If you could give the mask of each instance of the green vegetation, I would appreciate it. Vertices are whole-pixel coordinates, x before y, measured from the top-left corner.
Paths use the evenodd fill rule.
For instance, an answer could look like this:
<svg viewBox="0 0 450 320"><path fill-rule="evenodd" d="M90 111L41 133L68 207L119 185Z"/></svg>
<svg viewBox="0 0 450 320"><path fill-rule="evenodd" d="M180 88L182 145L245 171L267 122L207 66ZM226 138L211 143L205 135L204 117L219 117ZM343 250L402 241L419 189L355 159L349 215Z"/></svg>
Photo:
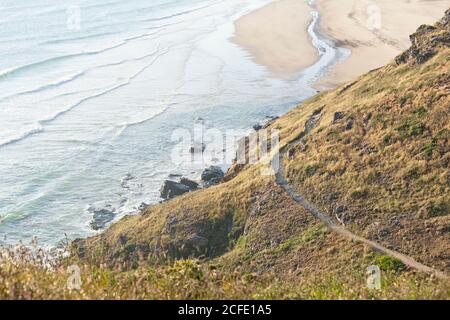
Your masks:
<svg viewBox="0 0 450 320"><path fill-rule="evenodd" d="M321 235L327 232L327 228L325 226L321 225L317 225L306 230L299 236L298 237L294 237L285 242L280 245L277 249L282 252L286 252L302 246L313 240L318 238Z"/></svg>
<svg viewBox="0 0 450 320"><path fill-rule="evenodd" d="M426 129L426 128L425 124L417 120L413 119L404 119L396 128L396 129L400 134L401 137L404 138L419 136L423 135Z"/></svg>
<svg viewBox="0 0 450 320"><path fill-rule="evenodd" d="M379 266L381 270L386 271L401 271L405 269L405 265L400 261L394 258L388 256L383 255L377 256L373 264Z"/></svg>
<svg viewBox="0 0 450 320"><path fill-rule="evenodd" d="M383 287L381 291L368 289L365 284L365 276L360 274L343 274L339 276L327 273L317 276L304 276L293 282L282 281L274 275L259 276L251 273L228 272L210 264L205 264L195 260L180 260L166 266L156 267L143 267L129 271L116 271L90 265L80 264L81 274L81 288L68 289L67 282L71 274L67 272L67 265L63 264L51 271L29 261L3 260L0 264L0 299L187 299L191 300L198 299L446 299L449 289L441 283L412 274L400 275L394 271L383 273Z"/></svg>
<svg viewBox="0 0 450 320"><path fill-rule="evenodd" d="M0 298L11 299L315 299L450 299L450 282L411 271L400 262L387 256L378 256L364 245L348 240L325 228L304 208L290 198L271 176L261 176L261 168L266 166L260 163L255 165L233 165L222 184L211 188L189 193L177 198L148 208L145 212L124 218L103 233L93 237L74 241L70 248L72 256L68 259L54 261L49 269L43 257L30 259L30 253L0 252ZM395 249L423 263L448 273L450 269L448 252L450 217L450 155L449 140L450 124L448 84L450 80L450 48L438 40L450 30L438 24L434 29L421 28L414 36L416 47L397 58L396 62L362 76L355 82L315 96L268 126L281 130L281 148L301 138L304 148L294 151L284 163L289 183L296 191L333 218L341 214L346 227L364 237ZM383 286L381 291L369 290L366 285L366 268L374 263L383 270ZM83 285L80 291L67 289L67 267L73 264L80 266ZM306 122L320 110L320 116L316 128L305 134ZM419 63L416 56L431 46L434 54ZM343 116L340 121L334 121L337 111Z"/></svg>

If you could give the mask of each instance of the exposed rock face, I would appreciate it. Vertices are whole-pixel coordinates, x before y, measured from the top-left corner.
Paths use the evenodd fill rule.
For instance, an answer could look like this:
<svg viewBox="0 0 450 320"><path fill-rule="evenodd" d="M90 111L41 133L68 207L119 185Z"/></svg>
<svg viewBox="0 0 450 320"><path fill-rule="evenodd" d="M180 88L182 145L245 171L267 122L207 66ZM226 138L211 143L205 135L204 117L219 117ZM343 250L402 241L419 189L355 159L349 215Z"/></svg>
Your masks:
<svg viewBox="0 0 450 320"><path fill-rule="evenodd" d="M345 113L339 112L335 112L333 118L333 123L334 123L340 120L341 119L343 119L345 115L343 114Z"/></svg>
<svg viewBox="0 0 450 320"><path fill-rule="evenodd" d="M354 120L353 119L349 119L346 125L345 130L348 130L346 131L353 129L354 124Z"/></svg>
<svg viewBox="0 0 450 320"><path fill-rule="evenodd" d="M253 125L253 129L256 131L258 131L264 128L263 127L262 125L258 123L258 124Z"/></svg>
<svg viewBox="0 0 450 320"><path fill-rule="evenodd" d="M343 130L351 116L355 119L354 126L357 131L348 140L327 136L325 131L303 141L309 149L324 152L326 159L332 159L340 148L349 152L339 154L343 165L332 169L311 167L307 172L311 174L318 170L314 176L305 178L304 171L295 172L295 165L305 163L304 170L309 161L316 160L314 151L298 157L301 143L288 153L293 159L286 161L293 182L304 179L302 192L313 202L324 208L331 218L351 227L355 226L371 239L379 239L430 264L449 270L447 247L450 224L444 215L449 212L447 197L439 203L432 190L444 190L450 181L448 170L450 158L445 155L448 135L437 142L434 160L416 159L426 142L433 144L434 136L446 123L446 113L441 99L434 99L436 93L445 92L440 88L429 88L427 79L438 79L448 62L438 61L436 71L424 72L424 78L416 77L422 66L412 64L407 66L414 72L405 76L396 74L401 68L390 65L382 72L389 80L377 103L370 103L361 111L355 112L352 106L365 84L377 88L377 82L370 76L353 83L356 92L338 91L329 97L305 104L302 108L304 118L323 104L323 118L332 121L335 110L344 113L344 118L336 124ZM217 188L217 200L211 201L210 192L198 191L198 197L187 197L148 211L146 215L136 217L136 223L123 223L121 228L111 228L105 235L79 241L78 246L86 252L86 258L110 262L139 262L140 256L147 257L151 263L169 260L193 258L212 259L229 252L223 259L229 259L231 267L237 265L259 273L293 271L300 275L320 266L324 267L339 258L338 268L344 262L335 254L353 252L355 245L317 228L315 220L306 210L300 210L283 189L271 183L259 184L255 177L243 173L250 184L241 189L233 182ZM401 84L407 92L423 86L418 92L423 102L431 100L426 119L417 115L417 120L429 126L434 134L410 137L398 142L401 148L384 146L379 143L384 134L392 133L394 126L408 120L415 109L403 111L397 102L403 92L397 90L402 79L408 81ZM422 179L410 177L423 174L418 163L426 163L425 172L430 172L441 181L437 184L424 185ZM305 126L305 133L313 130L320 122L320 111L315 111ZM282 129L297 132L300 123L296 120L279 122ZM377 125L372 125L371 118L378 123L378 119L392 119L392 125L385 129ZM340 95L346 101L353 101L335 109L334 98ZM99 243L109 250L99 258L96 254ZM292 243L298 244L299 235L309 240L300 247L290 247ZM354 199L365 194L367 185L371 185L369 199ZM406 185L408 192L396 193L396 187ZM244 246L233 249L239 238L246 241ZM409 158L414 160L412 170L404 165ZM391 210L391 202L386 202L380 194L396 201ZM402 148L415 142L418 148ZM279 254L278 248L287 249L286 254ZM324 260L322 256L325 252L333 253ZM397 172L399 168L408 168L408 171ZM239 168L230 175L240 174ZM321 123L328 130L329 123ZM365 134L358 131L364 126ZM376 152L381 155L365 156ZM390 221L395 217L399 223ZM291 139L283 134L282 139ZM390 154L391 150L400 155Z"/></svg>
<svg viewBox="0 0 450 320"><path fill-rule="evenodd" d="M187 186L192 190L196 190L199 186L200 185L196 182L190 179L184 177L180 179L180 183Z"/></svg>
<svg viewBox="0 0 450 320"><path fill-rule="evenodd" d="M164 199L171 199L191 191L195 191L199 188L199 184L193 180L183 177L179 181L181 182L177 182L170 180L165 180L160 190L161 197Z"/></svg>
<svg viewBox="0 0 450 320"><path fill-rule="evenodd" d="M90 225L93 230L97 230L104 229L108 223L112 221L116 215L116 209L109 204L108 204L104 207L99 207L91 206L88 208L88 212L93 214L93 217L91 223L90 221Z"/></svg>
<svg viewBox="0 0 450 320"><path fill-rule="evenodd" d="M266 116L266 120L261 124L262 123L258 123L253 126L253 128L255 131L259 131L263 129L267 129L271 124L279 118L278 116Z"/></svg>
<svg viewBox="0 0 450 320"><path fill-rule="evenodd" d="M191 191L192 190L189 186L173 181L169 180L165 180L160 190L161 197L164 199L171 199L184 194Z"/></svg>
<svg viewBox="0 0 450 320"><path fill-rule="evenodd" d="M443 27L450 28L450 9L448 9L445 14L443 18L441 19L440 23L441 23Z"/></svg>
<svg viewBox="0 0 450 320"><path fill-rule="evenodd" d="M206 186L210 186L216 184L218 184L224 176L224 173L220 167L214 166L210 166L209 168L205 169L202 173L201 178L202 182L204 182Z"/></svg>
<svg viewBox="0 0 450 320"><path fill-rule="evenodd" d="M305 125L305 130L304 134L308 134L315 128L321 117L322 116L321 109L317 109L319 110L315 110L313 114L308 120Z"/></svg>
<svg viewBox="0 0 450 320"><path fill-rule="evenodd" d="M450 9L446 11L444 18L434 26L424 25L420 26L416 32L409 37L412 44L410 48L402 54L396 57L395 61L397 65L411 61L417 64L423 64L434 56L437 52L438 47L445 46L450 48Z"/></svg>

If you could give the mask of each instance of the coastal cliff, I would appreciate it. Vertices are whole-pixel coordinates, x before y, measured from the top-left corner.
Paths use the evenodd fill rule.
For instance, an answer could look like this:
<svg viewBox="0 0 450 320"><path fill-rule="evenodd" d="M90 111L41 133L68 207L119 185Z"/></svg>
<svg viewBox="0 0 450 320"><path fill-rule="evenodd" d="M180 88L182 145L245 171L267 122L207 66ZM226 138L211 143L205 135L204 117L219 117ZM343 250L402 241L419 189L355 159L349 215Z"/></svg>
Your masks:
<svg viewBox="0 0 450 320"><path fill-rule="evenodd" d="M91 281L99 290L89 292L88 297L95 297L120 284L123 297L132 292L140 298L139 287L153 298L243 297L283 298L406 298L414 296L425 298L448 298L448 275L450 271L450 172L450 74L450 9L442 20L433 26L421 26L411 38L413 46L388 65L368 73L331 91L320 93L269 125L268 130L280 130L282 182L275 176L261 176L260 171L266 164L232 166L221 184L207 189L195 191L146 209L142 213L126 217L98 236L74 241L71 247L75 255L71 261L86 265L85 271L93 277ZM368 242L353 240L336 231L338 228L398 253L443 275L436 277L406 264L388 252L376 252ZM372 292L365 287L366 270L369 265L378 265L384 271L385 283L382 292ZM124 286L130 278L140 282L129 290ZM99 272L108 279L104 288L95 272ZM152 277L147 268L155 268L161 275ZM150 288L154 293L169 290L166 296L150 295ZM39 271L32 270L39 283ZM286 290L294 281L299 285ZM175 294L178 287L181 297ZM0 296L6 295L2 288Z"/></svg>
<svg viewBox="0 0 450 320"><path fill-rule="evenodd" d="M292 148L286 161L286 174L290 182L298 191L333 217L339 213L347 226L372 239L381 241L414 256L418 259L448 270L450 263L447 244L450 198L448 169L449 109L449 30L448 15L435 26L423 26L412 36L413 46L388 66L371 72L333 91L319 94L270 125L281 131L281 147L301 135L310 116L320 109L320 119L302 143ZM134 266L139 256L152 260L196 257L210 259L219 258L242 264L242 260L223 256L238 252L251 257L248 267L256 272L279 267L285 270L285 263L296 266L293 271L307 269L309 263L334 269L334 265L312 261L307 264L293 263L292 259L276 259L268 265L254 261L261 253L284 246L304 233L312 232L318 237L309 244L315 251L324 249L317 258L323 261L324 257L339 258L340 252L314 242L319 240L335 242L334 235L320 228L308 212L291 200L275 182L273 177L261 177L258 165L242 167L232 180L210 189L197 191L171 201L151 207L139 215L127 217L99 236L76 242L82 256L88 259L101 259L108 263L119 261ZM98 247L102 248L102 255L97 258Z"/></svg>

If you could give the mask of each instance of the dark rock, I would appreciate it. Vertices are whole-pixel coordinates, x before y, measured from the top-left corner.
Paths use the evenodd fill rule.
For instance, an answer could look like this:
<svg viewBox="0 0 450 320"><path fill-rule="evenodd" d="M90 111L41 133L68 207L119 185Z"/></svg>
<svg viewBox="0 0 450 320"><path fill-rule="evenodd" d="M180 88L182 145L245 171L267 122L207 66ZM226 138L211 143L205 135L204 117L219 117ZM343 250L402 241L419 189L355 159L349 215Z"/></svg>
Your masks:
<svg viewBox="0 0 450 320"><path fill-rule="evenodd" d="M418 64L422 64L428 60L435 55L435 51L430 49L428 50L411 50L411 54L410 52L411 57L415 59Z"/></svg>
<svg viewBox="0 0 450 320"><path fill-rule="evenodd" d="M187 186L192 190L194 190L198 189L199 185L198 183L194 181L184 177L180 179L180 183Z"/></svg>
<svg viewBox="0 0 450 320"><path fill-rule="evenodd" d="M305 130L304 134L306 135L310 133L317 125L321 117L321 109L317 109L319 110L315 110L312 115L307 121L305 124Z"/></svg>
<svg viewBox="0 0 450 320"><path fill-rule="evenodd" d="M191 188L186 185L173 181L169 180L165 180L160 190L161 198L166 199L171 199L184 194L191 191Z"/></svg>
<svg viewBox="0 0 450 320"><path fill-rule="evenodd" d="M439 51L438 47L442 46L446 47L450 47L450 31L449 33L450 25L449 21L450 19L450 10L449 8L439 23L434 26L422 25L418 28L416 32L410 36L410 39L412 46L400 55L395 58L396 65L399 65L411 61L416 64L422 64L430 59Z"/></svg>
<svg viewBox="0 0 450 320"><path fill-rule="evenodd" d="M279 119L279 116L267 116L265 117L269 120L265 122L262 127L264 129L268 128L270 125L278 119Z"/></svg>
<svg viewBox="0 0 450 320"><path fill-rule="evenodd" d="M224 173L220 167L214 166L209 166L211 167L205 169L202 173L201 176L201 180L207 184L207 185L211 185L219 183L224 176Z"/></svg>
<svg viewBox="0 0 450 320"><path fill-rule="evenodd" d="M289 159L293 159L294 155L295 157L296 151L294 148L290 148L288 151L288 157Z"/></svg>
<svg viewBox="0 0 450 320"><path fill-rule="evenodd" d="M253 125L253 129L256 131L258 131L264 128L263 127L262 125L258 123L258 124Z"/></svg>
<svg viewBox="0 0 450 320"><path fill-rule="evenodd" d="M450 27L450 9L448 9L445 13L444 17L441 19L440 23L445 27Z"/></svg>
<svg viewBox="0 0 450 320"><path fill-rule="evenodd" d="M353 129L354 124L353 120L349 120L346 125L345 130L348 130L346 131Z"/></svg>
<svg viewBox="0 0 450 320"><path fill-rule="evenodd" d="M253 130L256 131L260 131L260 130L268 128L273 122L279 118L278 116L265 116L266 120L262 121L262 123L257 123L252 126Z"/></svg>
<svg viewBox="0 0 450 320"><path fill-rule="evenodd" d="M222 180L222 178L214 178L208 181L203 183L203 187L206 188L208 188L219 184Z"/></svg>
<svg viewBox="0 0 450 320"><path fill-rule="evenodd" d="M90 225L93 230L97 230L104 229L108 223L112 221L115 217L116 215L116 209L110 205L108 204L104 207L100 207L90 206L87 211L93 215L92 222L91 220Z"/></svg>
<svg viewBox="0 0 450 320"><path fill-rule="evenodd" d="M255 131L259 131L267 128L276 120L280 118L277 116L266 116L266 118L267 120L262 123L264 124L260 124L260 123L254 125L253 128Z"/></svg>
<svg viewBox="0 0 450 320"><path fill-rule="evenodd" d="M334 123L340 120L341 119L343 119L345 115L343 114L345 113L339 112L335 112L333 118L333 123Z"/></svg>

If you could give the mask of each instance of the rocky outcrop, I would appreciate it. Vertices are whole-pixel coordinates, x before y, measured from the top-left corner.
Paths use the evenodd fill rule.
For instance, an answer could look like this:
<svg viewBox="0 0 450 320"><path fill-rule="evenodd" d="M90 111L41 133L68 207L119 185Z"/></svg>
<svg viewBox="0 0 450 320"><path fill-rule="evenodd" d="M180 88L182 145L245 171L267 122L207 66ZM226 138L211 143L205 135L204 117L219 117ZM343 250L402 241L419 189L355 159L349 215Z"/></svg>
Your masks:
<svg viewBox="0 0 450 320"><path fill-rule="evenodd" d="M258 123L254 125L253 126L253 130L258 131L262 129L263 129L263 125L262 125Z"/></svg>
<svg viewBox="0 0 450 320"><path fill-rule="evenodd" d="M399 65L411 61L417 64L423 64L434 56L438 52L438 48L443 46L450 47L450 8L445 14L441 21L434 26L424 25L420 26L416 32L409 37L412 45L408 50L395 58L396 65Z"/></svg>
<svg viewBox="0 0 450 320"><path fill-rule="evenodd" d="M439 57L423 66L408 61L408 65L397 68L393 65L371 74L363 76L344 91L336 91L307 102L276 124L282 131L281 144L286 146L289 157L280 157L288 170L282 170L296 187L291 188L315 206L301 206L283 185L285 178L278 184L263 180L250 169L237 163L226 177L241 176L234 180L220 179L222 175L219 170L207 168L201 178L210 181L229 181L213 190L200 191L149 209L145 214L127 217L125 222L114 226L104 234L83 241L87 259L97 259L98 248L102 248L102 261L126 263L148 259L150 263L163 263L177 259L197 258L206 260L219 257L233 268L237 266L261 273L289 270L299 274L322 268L334 269L333 261L338 261L338 266L347 266L348 252L354 252L357 244L347 241L318 225L314 213L322 211L338 225L346 225L373 240L383 239L385 244L445 270L450 264L445 250L448 242L448 193L435 195L437 189L445 191L449 181L447 149L448 131L441 131L448 122L444 95L441 87L430 87L429 83L445 80L445 72L448 68L447 52L440 47ZM405 138L395 128L406 123L409 127L411 116L431 132ZM408 92L418 92L417 104L401 107L398 102ZM366 251L361 251L362 263L351 260L351 265L366 266ZM384 140L388 134L397 139L397 145L385 145ZM440 178L425 184L421 176L424 172L428 176ZM432 148L432 158L425 158L424 146ZM437 33L428 37L443 35L438 26ZM426 117L419 114L423 109L427 110ZM376 104L372 96L377 92ZM345 132L352 127L355 132ZM325 261L322 254L329 254ZM360 94L369 88L368 94ZM181 182L179 175L174 181ZM411 71L402 74L403 69Z"/></svg>
<svg viewBox="0 0 450 320"><path fill-rule="evenodd" d="M109 223L115 218L116 214L116 210L112 205L108 204L103 207L100 207L91 205L87 210L87 211L93 215L93 217L90 223L90 227L94 230L99 230L104 229L107 225Z"/></svg>
<svg viewBox="0 0 450 320"><path fill-rule="evenodd" d="M179 182L171 180L165 180L160 190L161 198L166 199L171 199L189 192L197 190L199 187L199 183L188 178L182 177Z"/></svg>
<svg viewBox="0 0 450 320"><path fill-rule="evenodd" d="M220 167L216 166L209 166L211 167L207 168L202 172L201 177L202 182L203 182L205 187L211 186L217 184L221 181L224 176L224 173Z"/></svg>
<svg viewBox="0 0 450 320"><path fill-rule="evenodd" d="M440 23L443 27L448 28L450 28L450 9L448 9L445 14L443 18L441 19Z"/></svg>
<svg viewBox="0 0 450 320"><path fill-rule="evenodd" d="M198 189L199 185L197 182L187 178L183 177L180 179L180 183L187 186L193 190L194 190Z"/></svg>
<svg viewBox="0 0 450 320"><path fill-rule="evenodd" d="M335 112L333 116L333 123L335 123L340 120L344 118L344 116L345 116L343 112Z"/></svg>
<svg viewBox="0 0 450 320"><path fill-rule="evenodd" d="M189 192L193 189L188 186L181 183L169 180L165 180L160 190L160 192L161 198L166 199L171 199Z"/></svg>
<svg viewBox="0 0 450 320"><path fill-rule="evenodd" d="M205 169L204 170L201 175L201 183L198 182L185 177L180 177L179 181L169 180L165 180L162 185L160 189L160 195L162 199L168 200L182 195L189 192L194 191L200 188L207 188L220 183L224 176L224 173L220 167L216 166L211 166Z"/></svg>
<svg viewBox="0 0 450 320"><path fill-rule="evenodd" d="M261 124L262 123L258 123L254 125L253 126L253 130L256 131L260 131L260 130L268 128L271 124L279 118L278 116L266 116L266 120Z"/></svg>

